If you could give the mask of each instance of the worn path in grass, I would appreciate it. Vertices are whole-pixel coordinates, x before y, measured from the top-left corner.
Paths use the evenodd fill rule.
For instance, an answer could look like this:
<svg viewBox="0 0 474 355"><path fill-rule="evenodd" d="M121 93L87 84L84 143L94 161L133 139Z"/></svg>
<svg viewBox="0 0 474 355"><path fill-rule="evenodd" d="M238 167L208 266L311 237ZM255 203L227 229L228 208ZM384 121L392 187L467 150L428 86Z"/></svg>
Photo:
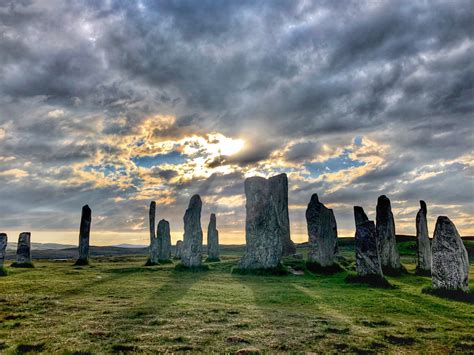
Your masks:
<svg viewBox="0 0 474 355"><path fill-rule="evenodd" d="M242 348L255 348L265 351L316 351L327 350L357 352L423 351L427 352L474 351L474 305L440 298L421 293L421 289L430 284L429 278L410 275L390 279L397 289L376 289L344 282L345 272L329 276L307 274L303 276L259 276L230 274L230 270L236 261L236 257L226 257L222 263L211 263L209 272L176 272L173 265L143 267L144 257L116 257L93 260L90 267L73 267L71 263L38 261L35 269L9 269L9 276L0 278L0 351L6 353L22 351L64 352L179 351L232 352ZM412 272L414 265L407 265Z"/></svg>

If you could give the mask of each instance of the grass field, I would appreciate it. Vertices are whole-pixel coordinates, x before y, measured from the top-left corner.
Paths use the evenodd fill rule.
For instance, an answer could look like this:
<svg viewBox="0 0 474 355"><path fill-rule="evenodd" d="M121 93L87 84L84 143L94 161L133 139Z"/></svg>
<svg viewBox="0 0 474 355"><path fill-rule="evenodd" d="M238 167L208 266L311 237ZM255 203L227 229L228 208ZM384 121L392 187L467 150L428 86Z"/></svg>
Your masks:
<svg viewBox="0 0 474 355"><path fill-rule="evenodd" d="M310 274L282 276L235 275L229 272L239 257L225 255L222 262L210 264L210 271L196 273L175 271L172 264L144 268L145 257L141 256L94 258L90 267L73 267L71 262L35 261L36 269L9 269L9 276L0 278L0 353L18 353L30 351L72 353L123 352L133 351L142 352L234 352L240 349L257 349L263 352L345 351L350 352L474 352L474 305L420 293L423 287L430 285L430 279L409 274L396 278L388 278L397 289L380 289L345 283L346 272L328 276ZM410 272L414 272L414 265L405 263ZM403 261L409 262L413 259L408 255Z"/></svg>

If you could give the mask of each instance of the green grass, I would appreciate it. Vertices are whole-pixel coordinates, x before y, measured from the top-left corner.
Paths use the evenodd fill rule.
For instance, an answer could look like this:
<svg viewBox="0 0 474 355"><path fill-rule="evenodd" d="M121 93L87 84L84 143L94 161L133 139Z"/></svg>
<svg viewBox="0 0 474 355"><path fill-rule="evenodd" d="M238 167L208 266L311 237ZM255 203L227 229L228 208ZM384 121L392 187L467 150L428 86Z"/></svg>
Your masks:
<svg viewBox="0 0 474 355"><path fill-rule="evenodd" d="M172 264L144 267L145 257L92 258L90 267L74 267L72 262L35 261L34 269L20 269L8 268L9 275L0 279L0 352L8 354L30 351L49 353L160 352L180 352L231 353L241 349L251 349L266 352L414 352L436 353L459 352L466 353L474 351L474 305L423 293L422 289L430 285L430 278L414 275L415 264L405 264L409 273L396 277L386 277L395 289L374 288L363 284L350 284L345 282L348 273L344 271L331 275L319 275L308 272L304 275L264 276L234 274L229 271L237 264L238 257L223 255L221 263L211 263L207 272L179 272ZM288 264L298 267L302 261L287 259Z"/></svg>

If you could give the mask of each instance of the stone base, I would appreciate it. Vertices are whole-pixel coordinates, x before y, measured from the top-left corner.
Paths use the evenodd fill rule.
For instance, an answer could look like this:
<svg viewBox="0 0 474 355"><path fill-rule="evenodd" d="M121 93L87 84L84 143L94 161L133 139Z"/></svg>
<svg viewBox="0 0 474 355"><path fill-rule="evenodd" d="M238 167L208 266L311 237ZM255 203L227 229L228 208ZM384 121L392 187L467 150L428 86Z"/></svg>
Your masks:
<svg viewBox="0 0 474 355"><path fill-rule="evenodd" d="M384 275L391 276L400 276L403 274L407 274L407 271L405 267L404 266L400 266L400 268L393 268L389 266L382 266L382 271Z"/></svg>
<svg viewBox="0 0 474 355"><path fill-rule="evenodd" d="M11 264L11 267L18 268L34 268L34 264L30 262L25 263L21 263L15 262Z"/></svg>
<svg viewBox="0 0 474 355"><path fill-rule="evenodd" d="M178 263L175 267L175 271L195 272L200 272L207 271L209 270L209 266L205 265L203 265L192 267L185 266L184 264L180 263Z"/></svg>
<svg viewBox="0 0 474 355"><path fill-rule="evenodd" d="M232 268L231 273L235 274L246 275L251 275L274 276L285 276L289 274L289 272L286 267L285 267L280 263L274 268L247 268L245 269L237 267Z"/></svg>
<svg viewBox="0 0 474 355"><path fill-rule="evenodd" d="M1 267L0 270L0 276L7 276L8 274L7 270L3 267Z"/></svg>
<svg viewBox="0 0 474 355"><path fill-rule="evenodd" d="M219 262L221 261L220 258L209 258L209 257L204 261L207 263Z"/></svg>
<svg viewBox="0 0 474 355"><path fill-rule="evenodd" d="M362 276L355 274L350 274L345 278L345 282L348 283L365 284L373 287L384 288L390 289L395 287L389 283L385 278L377 275L368 275Z"/></svg>
<svg viewBox="0 0 474 355"><path fill-rule="evenodd" d="M415 272L415 275L420 276L432 277L431 276L431 271L429 270L425 270L419 269L417 268Z"/></svg>
<svg viewBox="0 0 474 355"><path fill-rule="evenodd" d="M427 294L433 295L441 298L445 298L468 303L474 304L474 292L461 290L435 289L431 287L426 287L422 289L422 293Z"/></svg>
<svg viewBox="0 0 474 355"><path fill-rule="evenodd" d="M340 272L345 270L337 263L335 263L329 266L322 266L318 263L313 261L307 261L305 266L307 270L313 273L323 274L328 275L334 274Z"/></svg>
<svg viewBox="0 0 474 355"><path fill-rule="evenodd" d="M159 259L158 262L160 264L173 264L173 261L169 259Z"/></svg>
<svg viewBox="0 0 474 355"><path fill-rule="evenodd" d="M75 262L74 266L88 266L89 264L89 260L87 259L79 259Z"/></svg>
<svg viewBox="0 0 474 355"><path fill-rule="evenodd" d="M145 264L145 266L155 266L160 264L157 262L153 262L148 258Z"/></svg>

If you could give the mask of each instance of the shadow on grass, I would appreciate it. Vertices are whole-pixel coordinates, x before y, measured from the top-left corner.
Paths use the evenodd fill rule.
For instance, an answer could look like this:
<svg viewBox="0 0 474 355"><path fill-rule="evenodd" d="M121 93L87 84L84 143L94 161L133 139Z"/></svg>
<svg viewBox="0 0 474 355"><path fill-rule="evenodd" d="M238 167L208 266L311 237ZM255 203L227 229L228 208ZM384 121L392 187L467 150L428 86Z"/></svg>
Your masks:
<svg viewBox="0 0 474 355"><path fill-rule="evenodd" d="M13 262L10 266L10 267L17 268L33 268L35 267L33 263L31 262L27 262L23 263Z"/></svg>
<svg viewBox="0 0 474 355"><path fill-rule="evenodd" d="M396 287L389 283L389 281L383 277L374 275L370 275L362 276L355 274L350 274L345 278L345 282L351 284L363 284L368 285L372 287L388 289L392 289L396 288Z"/></svg>
<svg viewBox="0 0 474 355"><path fill-rule="evenodd" d="M274 268L269 268L265 269L261 268L253 269L243 269L236 266L231 269L232 274L248 275L269 276L285 276L290 274L288 270L284 265L280 263Z"/></svg>
<svg viewBox="0 0 474 355"><path fill-rule="evenodd" d="M436 296L440 298L474 304L474 292L466 292L462 290L450 290L434 289L429 286L422 289L422 293L431 295Z"/></svg>

